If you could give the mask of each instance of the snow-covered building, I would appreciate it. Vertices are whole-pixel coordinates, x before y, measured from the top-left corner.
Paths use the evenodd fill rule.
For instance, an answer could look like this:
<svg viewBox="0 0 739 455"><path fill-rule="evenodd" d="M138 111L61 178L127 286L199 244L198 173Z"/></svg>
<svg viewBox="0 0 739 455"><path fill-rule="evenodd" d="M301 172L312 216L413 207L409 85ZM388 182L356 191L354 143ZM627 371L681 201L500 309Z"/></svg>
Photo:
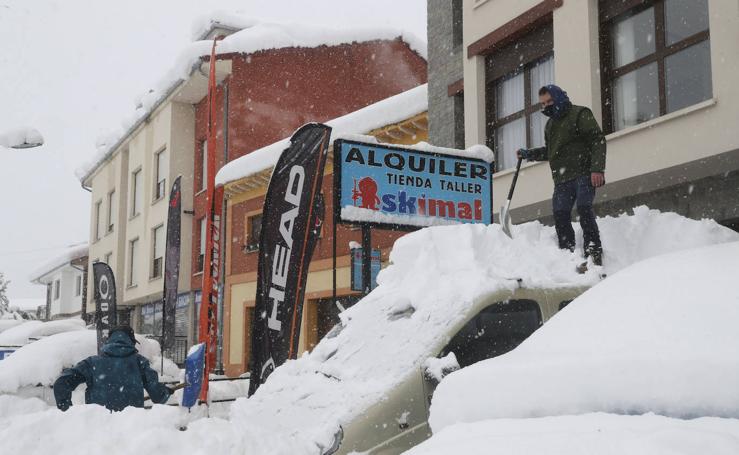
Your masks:
<svg viewBox="0 0 739 455"><path fill-rule="evenodd" d="M227 238L234 240L226 243L225 309L228 316L224 323L224 366L227 374L235 375L248 370L250 353L249 349L256 296L258 260L258 240L262 209L272 169L281 153L288 145L289 136L229 163L220 170L216 177L216 185L224 185L227 202ZM341 137L351 137L371 142L378 141L394 144L410 145L428 140L427 104L427 86L424 84L325 123L333 128L331 141ZM299 344L299 353L312 349L338 321L339 308L332 302L333 288L332 245L331 238L333 230L332 218L327 215L309 268ZM361 242L361 229L340 224L337 228L337 299L346 309L359 300L361 293L351 289L351 247ZM379 249L381 262L386 264L393 243L403 233L377 230L373 234L373 248ZM332 160L329 156L325 169L322 187L326 213L332 213L333 205L333 171Z"/></svg>
<svg viewBox="0 0 739 455"><path fill-rule="evenodd" d="M624 1L568 0L452 0L428 0L429 84L429 118L431 142L445 147L485 143L495 150L497 161L494 189L496 209L501 207L512 179L516 149L542 146L545 120L537 105L539 87L553 82L565 89L573 103L590 107L607 135L606 186L598 191L594 207L599 215L614 214L640 204L697 218L709 217L735 229L739 229L739 137L735 126L739 113L739 91L735 90L739 74L739 3L719 0L682 1L672 0ZM536 219L548 220L551 215L552 181L548 162L523 164L511 210L514 222Z"/></svg>
<svg viewBox="0 0 739 455"><path fill-rule="evenodd" d="M85 300L87 279L86 275L88 264L88 244L77 245L71 246L32 273L29 280L33 283L46 286L47 291L46 304L43 312L43 319L49 320L79 317L86 320L88 312Z"/></svg>
<svg viewBox="0 0 739 455"><path fill-rule="evenodd" d="M303 124L312 121L327 121L426 83L425 44L400 30L378 28L330 29L298 24L268 24L241 17L222 15L204 22L198 29L195 41L188 46L158 87L143 96L133 117L124 123L124 128L103 139L93 160L79 171L83 186L92 191L90 259L110 263L117 279L119 321L129 321L142 333L161 335L162 278L167 210L166 200L173 180L181 174L183 208L177 337L191 344L195 334L203 265L206 174L204 170L207 122L207 82L213 38L222 37L216 48L217 104L217 167L282 139ZM230 259L234 264L247 262L248 251L236 249Z"/></svg>

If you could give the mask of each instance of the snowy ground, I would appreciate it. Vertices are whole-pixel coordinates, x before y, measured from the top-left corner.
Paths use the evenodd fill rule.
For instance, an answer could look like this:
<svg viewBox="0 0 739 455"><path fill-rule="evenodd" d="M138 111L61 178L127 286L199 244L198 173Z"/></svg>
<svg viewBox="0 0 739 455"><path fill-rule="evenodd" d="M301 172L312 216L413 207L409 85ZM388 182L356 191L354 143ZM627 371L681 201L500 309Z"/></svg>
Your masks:
<svg viewBox="0 0 739 455"><path fill-rule="evenodd" d="M287 454L318 453L330 443L338 425L345 425L388 394L391 389L428 359L430 348L447 329L465 318L474 301L497 290L515 288L519 277L524 286L535 288L579 285L590 286L600 282L597 268L582 276L574 272L580 256L557 250L553 229L535 223L514 227L514 241L503 235L499 226L457 226L429 228L402 237L393 248L390 266L379 275L380 286L367 297L341 315L343 329L336 337L324 339L312 352L277 369L252 398L236 401L227 420L218 418L202 419L200 411L190 414L178 408L156 406L151 410L130 409L114 415L94 406L75 406L66 415L54 409L45 409L39 401L0 396L0 453L99 453L101 445L109 448L108 453L218 453ZM710 221L695 221L638 207L634 215L600 220L609 277L634 262L672 251L739 240L739 235ZM37 428L45 428L43 438L37 438ZM177 429L188 421L187 432ZM623 428L613 424L614 435ZM409 317L390 317L403 313Z"/></svg>

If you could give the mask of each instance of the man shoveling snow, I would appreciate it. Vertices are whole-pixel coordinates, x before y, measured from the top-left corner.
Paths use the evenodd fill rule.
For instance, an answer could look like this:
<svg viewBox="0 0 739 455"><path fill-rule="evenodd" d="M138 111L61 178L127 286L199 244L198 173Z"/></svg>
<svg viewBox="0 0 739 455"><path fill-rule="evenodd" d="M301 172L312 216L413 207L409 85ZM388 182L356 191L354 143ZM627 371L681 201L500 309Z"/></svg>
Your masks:
<svg viewBox="0 0 739 455"><path fill-rule="evenodd" d="M158 374L149 365L149 361L136 351L134 331L129 327L121 326L112 329L109 338L103 347L101 355L88 357L69 369L65 369L53 386L57 407L64 412L72 405L71 396L75 388L84 382L87 386L85 397L86 404L99 404L112 411L120 411L129 406L144 407L143 391L145 388L154 403L165 403L174 391L158 381Z"/></svg>
<svg viewBox="0 0 739 455"><path fill-rule="evenodd" d="M546 85L539 90L539 98L543 108L542 113L550 118L545 125L545 146L528 150L524 149L518 150L518 156L529 161L549 161L555 186L552 200L555 225L560 248L575 251L575 234L571 222L572 208L576 203L584 238L583 247L585 259L590 257L595 265L602 265L602 248L600 235L593 208L595 189L605 184L606 140L591 110L586 107L572 105L565 91L555 85ZM581 273L586 270L587 262L577 268Z"/></svg>

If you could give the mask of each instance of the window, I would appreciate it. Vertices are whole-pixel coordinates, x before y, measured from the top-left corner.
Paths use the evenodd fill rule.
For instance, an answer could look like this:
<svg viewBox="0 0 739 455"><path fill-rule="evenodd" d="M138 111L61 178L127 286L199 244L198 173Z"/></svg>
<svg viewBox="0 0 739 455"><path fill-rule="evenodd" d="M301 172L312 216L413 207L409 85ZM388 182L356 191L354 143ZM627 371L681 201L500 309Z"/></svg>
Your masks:
<svg viewBox="0 0 739 455"><path fill-rule="evenodd" d="M486 57L486 120L488 145L495 151L497 171L514 167L516 163L516 151L520 148L532 148L544 145L544 127L547 119L540 111L538 100L538 90L543 86L554 82L554 58L552 53L553 33L551 23L530 33L521 39L494 52Z"/></svg>
<svg viewBox="0 0 739 455"><path fill-rule="evenodd" d="M461 92L453 96L454 110L454 139L455 147L459 149L465 149L464 109L464 93Z"/></svg>
<svg viewBox="0 0 739 455"><path fill-rule="evenodd" d="M137 281L136 274L137 271L136 264L138 261L138 247L139 239L137 238L129 241L129 269L128 286L133 286L137 285Z"/></svg>
<svg viewBox="0 0 739 455"><path fill-rule="evenodd" d="M203 140L201 143L200 152L201 176L198 189L199 191L205 189L207 186L207 140Z"/></svg>
<svg viewBox="0 0 739 455"><path fill-rule="evenodd" d="M76 276L75 285L75 296L77 297L81 295L82 283L82 277L80 276Z"/></svg>
<svg viewBox="0 0 739 455"><path fill-rule="evenodd" d="M604 126L607 132L617 131L678 110L711 98L712 94L710 43L707 0L657 0L641 3L635 7L629 7L633 2L625 5L621 2L607 2L601 0L600 7L604 113Z"/></svg>
<svg viewBox="0 0 739 455"><path fill-rule="evenodd" d="M140 168L132 173L131 200L132 202L131 206L132 206L131 216L135 216L139 214L141 210L143 197L142 190L142 172Z"/></svg>
<svg viewBox="0 0 739 455"><path fill-rule="evenodd" d="M516 347L542 325L541 313L538 303L533 300L512 300L491 305L484 309L469 321L452 339L439 356L444 357L450 352L454 352L461 369L482 360L498 356L510 351Z"/></svg>
<svg viewBox="0 0 739 455"><path fill-rule="evenodd" d="M206 229L207 225L205 216L199 220L199 246L197 262L196 267L197 272L203 272L204 259L206 239Z"/></svg>
<svg viewBox="0 0 739 455"><path fill-rule="evenodd" d="M162 276L163 268L163 261L165 245L164 226L161 225L153 229L152 234L153 242L152 255L151 278L158 278Z"/></svg>
<svg viewBox="0 0 739 455"><path fill-rule="evenodd" d="M259 247L262 225L262 213L250 216L247 217L246 228L246 243L245 247L246 251L257 251Z"/></svg>
<svg viewBox="0 0 739 455"><path fill-rule="evenodd" d="M156 170L155 177L155 200L160 200L158 199L163 198L166 192L166 172L167 174L166 165L166 148L156 154L155 161Z"/></svg>
<svg viewBox="0 0 739 455"><path fill-rule="evenodd" d="M55 280L54 283L54 300L58 300L60 297L60 280Z"/></svg>
<svg viewBox="0 0 739 455"><path fill-rule="evenodd" d="M95 204L95 240L99 240L103 231L101 213L102 201L97 201Z"/></svg>
<svg viewBox="0 0 739 455"><path fill-rule="evenodd" d="M107 231L105 231L109 233L114 230L115 218L115 190L112 190L108 195L108 203L107 226Z"/></svg>

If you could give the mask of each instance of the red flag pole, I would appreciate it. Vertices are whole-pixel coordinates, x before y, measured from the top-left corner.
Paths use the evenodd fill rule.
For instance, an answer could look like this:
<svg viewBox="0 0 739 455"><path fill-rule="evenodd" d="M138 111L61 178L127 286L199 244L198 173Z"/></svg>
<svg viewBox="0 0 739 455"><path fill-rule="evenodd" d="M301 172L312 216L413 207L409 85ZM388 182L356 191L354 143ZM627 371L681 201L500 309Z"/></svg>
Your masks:
<svg viewBox="0 0 739 455"><path fill-rule="evenodd" d="M207 170L206 198L207 216L205 251L203 277L201 292L201 303L199 319L199 342L206 344L205 367L200 400L207 403L209 386L209 374L214 368L216 358L217 324L218 275L220 271L221 254L220 249L220 238L221 209L223 197L222 187L216 190L215 186L216 132L217 105L216 100L216 40L214 40L211 52L208 91L207 158L206 162Z"/></svg>

